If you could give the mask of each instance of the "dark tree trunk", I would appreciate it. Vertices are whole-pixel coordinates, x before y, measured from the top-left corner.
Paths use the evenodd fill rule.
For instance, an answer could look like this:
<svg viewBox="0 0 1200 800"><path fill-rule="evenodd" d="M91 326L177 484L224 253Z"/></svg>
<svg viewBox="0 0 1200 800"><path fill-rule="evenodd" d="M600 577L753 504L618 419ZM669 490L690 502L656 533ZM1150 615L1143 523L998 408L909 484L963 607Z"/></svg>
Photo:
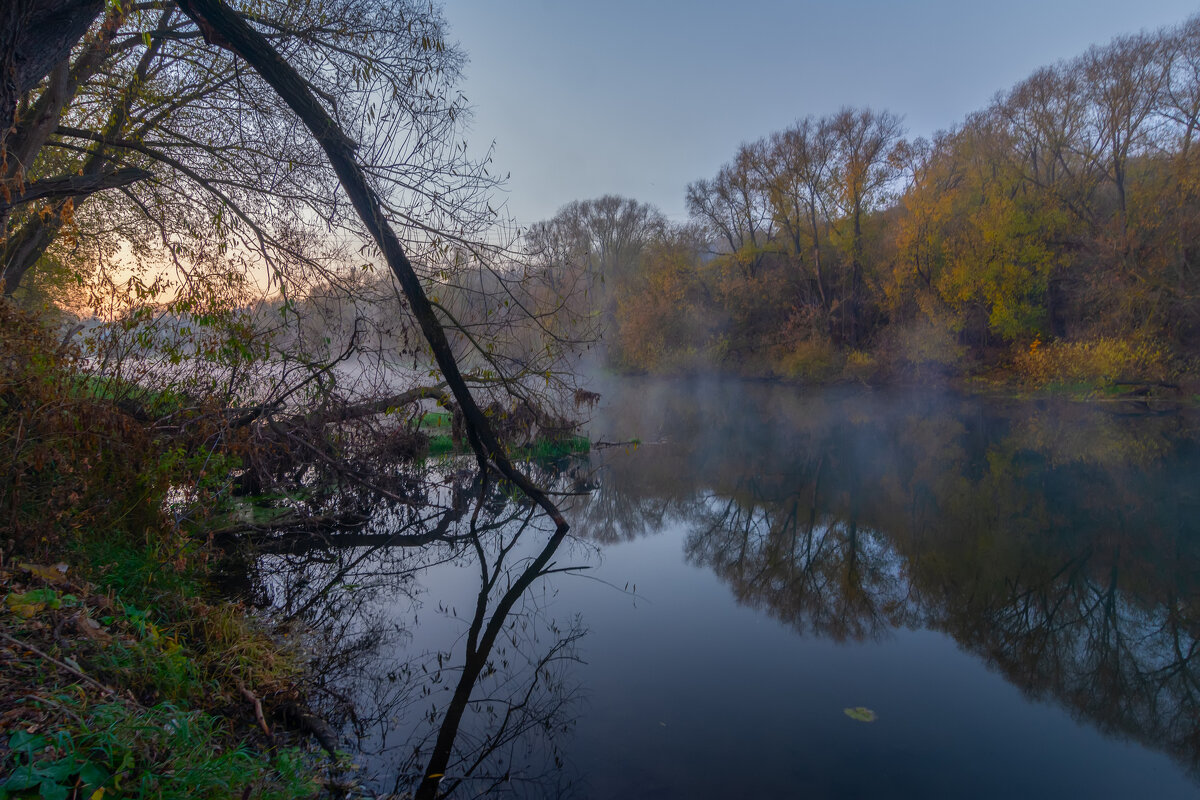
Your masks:
<svg viewBox="0 0 1200 800"><path fill-rule="evenodd" d="M401 244L384 215L382 205L354 156L354 145L315 97L305 80L283 58L266 39L232 11L222 0L178 0L179 7L194 20L209 43L228 49L248 62L293 110L321 145L353 205L379 247L401 287L451 391L463 414L469 441L482 467L487 467L489 459L499 474L513 483L542 508L554 522L560 536L569 527L561 513L545 493L514 467L506 455L488 421L476 403L460 371L447 337Z"/></svg>
<svg viewBox="0 0 1200 800"><path fill-rule="evenodd" d="M15 121L17 105L22 95L34 88L53 68L67 57L71 48L84 34L104 8L104 0L3 0L0 4L0 161L2 161L4 142Z"/></svg>

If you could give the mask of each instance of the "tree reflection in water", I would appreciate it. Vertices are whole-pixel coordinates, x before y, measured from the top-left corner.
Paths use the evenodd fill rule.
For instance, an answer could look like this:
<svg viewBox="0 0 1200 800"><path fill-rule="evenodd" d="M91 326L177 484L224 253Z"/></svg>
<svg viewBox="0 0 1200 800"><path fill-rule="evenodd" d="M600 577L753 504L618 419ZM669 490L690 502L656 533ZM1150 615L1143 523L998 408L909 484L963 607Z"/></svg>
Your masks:
<svg viewBox="0 0 1200 800"><path fill-rule="evenodd" d="M798 631L841 640L877 639L898 628L929 628L947 633L1033 698L1058 700L1080 720L1166 751L1194 774L1200 767L1200 499L1194 477L1200 464L1196 420L1190 413L1155 413L1118 406L988 401L906 394L810 393L718 383L713 391L655 391L641 387L613 416L676 444L658 451L607 459L602 488L587 510L594 515L620 513L620 519L585 523L580 527L628 537L658 529L665 515L687 527L686 558L711 569L726 582L739 602L768 613ZM696 410L709 425L692 424Z"/></svg>
<svg viewBox="0 0 1200 800"><path fill-rule="evenodd" d="M442 502L436 513L403 507L383 508L360 529L319 535L293 535L260 542L252 584L275 613L303 624L305 641L313 647L314 697L324 698L323 710L356 738L356 759L368 765L366 783L397 795L420 798L484 796L502 786L516 796L562 795L569 786L555 738L571 727L578 693L565 666L576 659L575 644L584 633L576 616L564 623L551 618L536 587L543 577L576 569L553 561L566 536L540 527L535 509L512 499L502 486L481 487L479 477L465 471L451 475L435 494ZM439 567L477 575L472 608L460 619L457 607L439 604L433 619L423 605L420 580ZM413 633L423 624L447 634L443 647L411 654Z"/></svg>
<svg viewBox="0 0 1200 800"><path fill-rule="evenodd" d="M799 634L843 641L879 641L900 628L943 631L1032 698L1057 702L1082 721L1166 752L1194 774L1200 769L1200 491L1194 478L1200 463L1196 418L1189 412L1131 414L1121 406L995 401L911 394L813 392L718 382L700 387L635 385L610 393L606 433L662 438L663 445L601 451L571 471L539 475L562 490L584 491L569 510L573 532L601 547L682 526L684 558L719 575L737 601L778 619ZM304 623L321 676L312 690L349 737L371 787L398 795L474 797L502 788L519 796L561 796L571 783L558 748L579 709L572 662L583 630L574 604L562 603L565 621L550 614L564 551L578 564L587 545L539 529L529 507L464 472L433 483L419 504L380 508L362 528L317 537L262 541L254 584L275 611ZM457 586L460 605L434 608L422 589L461 581L474 575L474 586Z"/></svg>

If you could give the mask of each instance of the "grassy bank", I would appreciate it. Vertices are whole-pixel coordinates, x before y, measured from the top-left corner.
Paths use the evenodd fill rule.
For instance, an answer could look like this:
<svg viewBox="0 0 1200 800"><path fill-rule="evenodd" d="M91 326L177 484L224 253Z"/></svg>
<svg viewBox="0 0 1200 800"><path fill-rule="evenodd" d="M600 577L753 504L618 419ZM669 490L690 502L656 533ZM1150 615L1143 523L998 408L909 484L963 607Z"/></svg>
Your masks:
<svg viewBox="0 0 1200 800"><path fill-rule="evenodd" d="M168 432L127 411L80 368L80 359L32 317L0 302L0 764L0 798L180 798L303 797L318 794L324 761L276 722L277 710L303 703L304 659L285 637L273 634L241 605L221 599L212 582L213 551L206 541L207 514L225 490L233 455L228 448L218 451L202 408Z"/></svg>
<svg viewBox="0 0 1200 800"><path fill-rule="evenodd" d="M286 640L272 635L239 605L218 599L210 585L205 548L185 538L151 540L110 532L106 535L84 535L65 547L57 563L36 563L11 559L0 570L4 607L0 614L0 736L8 747L1 755L0 797L86 798L119 797L304 797L318 794L321 759L272 722L272 708L304 701L298 684L304 661Z"/></svg>

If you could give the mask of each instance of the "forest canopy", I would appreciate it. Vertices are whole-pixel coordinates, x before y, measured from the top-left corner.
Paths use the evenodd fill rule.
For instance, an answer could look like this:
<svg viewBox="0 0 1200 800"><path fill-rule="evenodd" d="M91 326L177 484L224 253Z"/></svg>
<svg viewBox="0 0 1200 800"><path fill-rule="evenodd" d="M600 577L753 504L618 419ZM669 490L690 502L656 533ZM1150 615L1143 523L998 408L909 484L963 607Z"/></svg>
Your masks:
<svg viewBox="0 0 1200 800"><path fill-rule="evenodd" d="M1070 60L1041 69L953 127L929 138L906 139L901 116L861 107L801 119L786 129L745 144L714 175L687 186L688 223L667 225L655 209L642 206L640 216L657 223L625 230L620 261L605 267L610 361L626 369L670 372L704 368L811 379L893 377L922 373L970 373L999 366L1035 381L1161 381L1195 370L1199 340L1200 168L1196 143L1200 113L1200 17L1175 27L1121 37ZM576 256L558 260L565 273L595 272L609 230L620 228L618 213L581 215L580 208L638 207L635 201L606 198L567 207L534 232L573 240Z"/></svg>

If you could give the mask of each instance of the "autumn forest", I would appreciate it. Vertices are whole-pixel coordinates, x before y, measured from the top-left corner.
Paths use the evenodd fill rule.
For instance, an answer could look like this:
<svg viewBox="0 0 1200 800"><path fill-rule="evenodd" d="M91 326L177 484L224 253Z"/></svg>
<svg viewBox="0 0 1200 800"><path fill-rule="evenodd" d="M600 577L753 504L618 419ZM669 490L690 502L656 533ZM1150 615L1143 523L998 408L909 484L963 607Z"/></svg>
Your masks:
<svg viewBox="0 0 1200 800"><path fill-rule="evenodd" d="M609 319L609 358L618 368L675 374L704 368L808 380L903 378L910 375L1003 373L1042 383L1163 382L1194 370L1200 335L1200 194L1200 17L1174 28L1127 36L1037 71L977 112L931 139L906 139L902 115L889 111L850 107L823 117L810 116L742 145L713 175L687 186L688 222L671 224L653 207L613 196L571 204L530 232L535 251L550 264L592 274L596 305Z"/></svg>

